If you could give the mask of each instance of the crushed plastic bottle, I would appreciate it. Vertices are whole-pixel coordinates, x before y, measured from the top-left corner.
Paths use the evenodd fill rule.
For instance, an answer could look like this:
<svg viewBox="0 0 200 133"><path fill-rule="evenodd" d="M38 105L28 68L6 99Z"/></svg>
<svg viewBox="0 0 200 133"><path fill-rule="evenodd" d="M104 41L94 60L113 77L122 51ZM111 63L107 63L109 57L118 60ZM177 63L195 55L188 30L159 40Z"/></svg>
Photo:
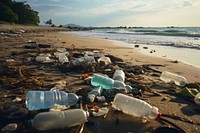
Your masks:
<svg viewBox="0 0 200 133"><path fill-rule="evenodd" d="M112 106L114 109L122 111L123 113L131 115L137 117L146 117L151 119L155 119L157 118L159 113L158 112L158 108L153 106L152 106L146 102L142 100L132 97L122 94L119 93L115 96Z"/></svg>
<svg viewBox="0 0 200 133"><path fill-rule="evenodd" d="M100 86L98 86L94 88L89 92L88 96L88 100L91 102L95 102L94 101L96 97L96 96L100 96L102 94L103 90L104 89Z"/></svg>
<svg viewBox="0 0 200 133"><path fill-rule="evenodd" d="M118 80L124 82L125 80L125 72L124 74L123 70L116 70L113 75L113 79L116 80Z"/></svg>
<svg viewBox="0 0 200 133"><path fill-rule="evenodd" d="M178 86L185 86L185 85L187 82L185 77L166 71L163 71L160 77L161 80L167 83L171 83L170 82L174 83Z"/></svg>
<svg viewBox="0 0 200 133"><path fill-rule="evenodd" d="M89 57L81 57L72 62L73 65L75 66L79 66L85 63L94 62L95 62L95 58L91 56L87 56Z"/></svg>
<svg viewBox="0 0 200 133"><path fill-rule="evenodd" d="M112 78L107 77L97 74L93 74L92 78L91 83L93 86L100 86L104 88L105 89L120 88L125 88L127 93L129 93L133 91L134 89L129 85L125 85L125 83L121 81L110 79Z"/></svg>
<svg viewBox="0 0 200 133"><path fill-rule="evenodd" d="M26 95L26 107L30 110L34 110L45 109L52 108L54 104L64 105L69 106L75 105L78 102L79 98L75 93L67 93L63 91L29 91Z"/></svg>
<svg viewBox="0 0 200 133"><path fill-rule="evenodd" d="M31 122L32 126L36 129L42 131L50 130L55 129L62 129L71 127L80 125L86 122L87 122L88 114L87 112L81 109L73 109L64 111L50 112L46 112L40 113L35 116Z"/></svg>

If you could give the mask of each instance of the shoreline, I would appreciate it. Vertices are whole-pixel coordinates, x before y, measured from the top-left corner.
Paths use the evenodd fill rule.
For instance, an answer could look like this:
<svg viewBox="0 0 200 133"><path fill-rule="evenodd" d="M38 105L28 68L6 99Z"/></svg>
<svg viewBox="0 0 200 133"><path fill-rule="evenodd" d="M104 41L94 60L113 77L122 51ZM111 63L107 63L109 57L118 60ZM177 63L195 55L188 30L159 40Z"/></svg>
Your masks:
<svg viewBox="0 0 200 133"><path fill-rule="evenodd" d="M185 53L188 54L188 52L193 52L197 53L196 49L182 48L178 48L170 46L151 45L144 44L130 44L126 42L111 40L116 45L121 45L121 43L124 47L124 43L127 47L134 48L139 52L142 54L153 57L157 57L161 59L166 59L168 60L180 62L186 64L200 69L200 62L196 62L191 59L191 61L189 57L186 62L181 59L185 57L184 56L183 54L181 58L180 50L181 50L185 49L190 50ZM135 48L135 45L137 45L140 47L136 48ZM176 56L175 56L171 54L175 54L174 53L174 51ZM146 49L142 47L146 47L148 49ZM152 52L155 50L157 52ZM178 58L176 57L179 56ZM195 56L198 57L200 56ZM196 66L195 64L196 63Z"/></svg>
<svg viewBox="0 0 200 133"><path fill-rule="evenodd" d="M155 44L148 44L137 42L137 40L143 41L142 40L142 38L146 39L148 37L145 37L146 35L142 37L138 36L138 40L136 36L133 36L134 40L136 40L137 43L133 43L136 41L128 41L131 40L130 37L127 36L127 38L124 36L121 37L123 38L118 40L117 37L108 34L108 37L106 37L103 33L102 35L94 32L94 34L93 36L91 32L84 32L79 31L81 32L72 32L72 34L79 35L77 36L92 38L103 39L124 45L128 47L135 48L141 52L143 54L155 57L165 58L167 59L176 60L180 62L182 62L186 64L195 66L200 68L200 61L199 59L193 57L199 57L200 55L199 49L192 47L191 48L182 46L176 47L178 46L164 45L166 44L161 45ZM154 38L156 37L157 39L161 40L163 36L148 36ZM136 48L135 45L139 46ZM151 43L151 41L153 40L149 39ZM168 37L167 35L166 39ZM147 41L146 43L148 43ZM127 39L129 40L126 40Z"/></svg>
<svg viewBox="0 0 200 133"><path fill-rule="evenodd" d="M117 44L110 40L94 38L90 37L83 37L75 35L69 32L70 33L59 33L62 34L67 34L66 36L70 42L75 44L75 42L78 47L83 47L98 48L103 49L104 52L123 59L125 62L130 63L134 65L151 64L161 64L166 66L164 67L152 67L155 69L159 71L168 71L179 74L182 76L186 77L187 81L190 82L199 82L200 80L200 68L199 68L195 66L191 65L181 62L176 63L175 60L157 57L146 55L141 53L135 48L131 47L123 46L118 43ZM86 43L84 44L81 42L87 42L87 45ZM94 42L96 43L94 47ZM73 40L77 40L78 41L73 41Z"/></svg>

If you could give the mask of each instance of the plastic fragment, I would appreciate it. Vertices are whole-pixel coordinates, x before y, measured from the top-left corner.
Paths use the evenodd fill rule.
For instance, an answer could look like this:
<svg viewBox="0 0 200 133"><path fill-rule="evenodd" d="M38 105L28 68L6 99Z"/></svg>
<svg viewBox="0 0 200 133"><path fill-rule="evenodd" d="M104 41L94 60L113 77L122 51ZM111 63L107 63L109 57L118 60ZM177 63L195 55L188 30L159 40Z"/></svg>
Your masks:
<svg viewBox="0 0 200 133"><path fill-rule="evenodd" d="M22 101L22 99L18 97L17 97L12 101L14 102L18 102Z"/></svg>
<svg viewBox="0 0 200 133"><path fill-rule="evenodd" d="M64 105L54 104L54 105L50 110L50 112L59 111L65 110L69 108L70 107L68 107Z"/></svg>
<svg viewBox="0 0 200 133"><path fill-rule="evenodd" d="M16 123L11 123L9 124L4 127L3 127L1 131L4 132L12 132L16 130L18 126L17 125Z"/></svg>

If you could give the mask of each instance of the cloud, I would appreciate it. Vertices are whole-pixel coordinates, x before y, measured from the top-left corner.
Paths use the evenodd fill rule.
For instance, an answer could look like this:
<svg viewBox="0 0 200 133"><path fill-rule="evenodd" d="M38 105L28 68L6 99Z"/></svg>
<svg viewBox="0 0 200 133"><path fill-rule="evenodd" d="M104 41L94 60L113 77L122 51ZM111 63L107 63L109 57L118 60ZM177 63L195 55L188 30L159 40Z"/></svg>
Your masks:
<svg viewBox="0 0 200 133"><path fill-rule="evenodd" d="M115 26L120 25L134 26L141 25L139 26L152 25L165 25L170 24L168 25L179 24L192 24L192 22L195 24L200 23L200 21L194 20L200 17L200 11L199 13L200 6L200 0L133 0L75 0L31 0L27 1L31 6L34 10L38 11L41 19L41 22L46 19L51 18L55 24L60 24L69 22L78 23L86 25L110 26L115 25Z"/></svg>

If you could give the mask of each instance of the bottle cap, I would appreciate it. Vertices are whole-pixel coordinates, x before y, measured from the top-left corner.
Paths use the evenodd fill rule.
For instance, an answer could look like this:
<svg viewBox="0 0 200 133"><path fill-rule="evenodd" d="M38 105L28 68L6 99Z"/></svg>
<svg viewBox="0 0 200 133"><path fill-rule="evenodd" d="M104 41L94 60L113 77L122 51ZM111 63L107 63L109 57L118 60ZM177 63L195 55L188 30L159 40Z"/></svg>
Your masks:
<svg viewBox="0 0 200 133"><path fill-rule="evenodd" d="M162 115L162 113L158 112L157 114L157 118L155 119L160 119Z"/></svg>

